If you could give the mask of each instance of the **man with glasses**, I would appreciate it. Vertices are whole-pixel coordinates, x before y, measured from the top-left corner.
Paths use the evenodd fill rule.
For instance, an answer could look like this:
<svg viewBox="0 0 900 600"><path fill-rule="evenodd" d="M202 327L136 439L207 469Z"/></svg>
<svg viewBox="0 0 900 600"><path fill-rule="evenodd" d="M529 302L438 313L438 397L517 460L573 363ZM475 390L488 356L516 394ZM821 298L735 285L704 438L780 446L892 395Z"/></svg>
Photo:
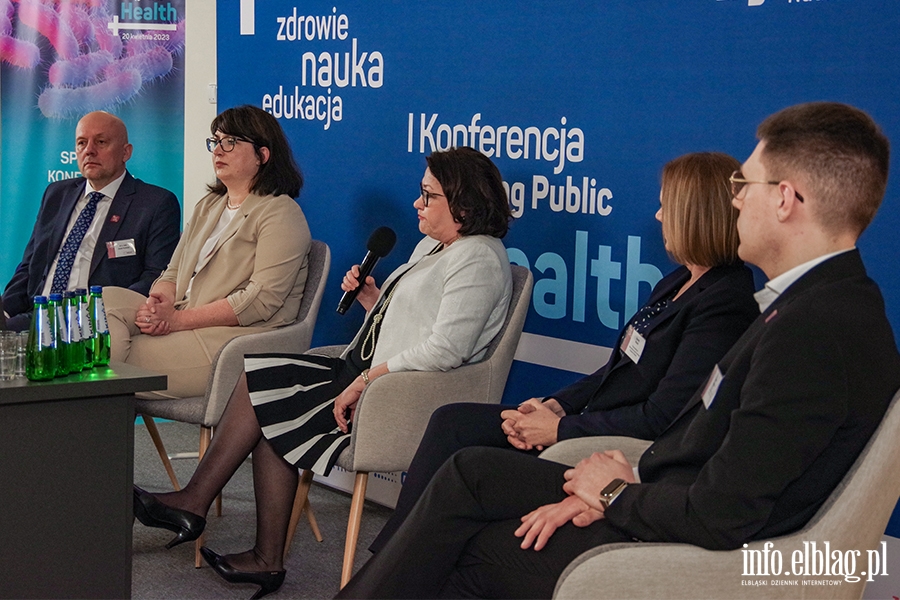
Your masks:
<svg viewBox="0 0 900 600"><path fill-rule="evenodd" d="M771 280L756 294L762 314L716 366L676 420L643 455L636 469L618 452L596 453L574 468L490 447L461 450L445 463L403 526L338 596L350 598L419 597L551 597L557 578L572 559L596 545L631 541L688 543L715 550L734 549L749 541L780 536L801 528L816 512L844 476L877 427L900 382L900 359L879 289L867 276L855 242L876 213L886 189L889 143L868 114L834 102L793 106L770 117L758 128L759 144L732 180L735 206L739 209L740 257L760 267ZM635 568L638 577L653 564Z"/></svg>
<svg viewBox="0 0 900 600"><path fill-rule="evenodd" d="M132 153L125 124L117 117L105 112L92 112L82 118L76 126L75 150L79 169L84 177L51 183L45 190L34 228L21 261L3 293L2 299L10 330L25 330L29 327L34 296L87 287L91 285L126 287L147 295L152 283L166 267L180 236L181 212L177 198L169 191L134 178L125 168Z"/></svg>

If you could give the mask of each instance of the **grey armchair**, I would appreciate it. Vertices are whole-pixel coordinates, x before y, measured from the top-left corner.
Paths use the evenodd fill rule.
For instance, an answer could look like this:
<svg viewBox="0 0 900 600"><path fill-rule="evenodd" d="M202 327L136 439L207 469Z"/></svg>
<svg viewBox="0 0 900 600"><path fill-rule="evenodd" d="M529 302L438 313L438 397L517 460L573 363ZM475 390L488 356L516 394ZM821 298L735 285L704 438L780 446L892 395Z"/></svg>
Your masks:
<svg viewBox="0 0 900 600"><path fill-rule="evenodd" d="M560 600L591 598L627 599L632 598L800 598L859 599L864 592L866 575L856 582L842 580L839 586L771 586L771 580L805 579L793 576L744 576L744 550L710 551L686 544L625 543L601 546L584 553L570 563L557 582L554 597ZM827 540L833 550L876 550L900 493L900 446L896 442L900 429L900 392L897 393L879 427L848 473L807 525L793 534L749 543L747 550L763 550L766 543L771 541L784 558L784 568L791 570L790 558L795 550L804 551L804 542L816 542L820 550ZM542 453L540 457L572 465L593 452L617 448L623 438L596 437L560 442ZM630 447L632 457L646 442L624 438ZM856 575L867 569L867 556L864 551L857 561ZM767 580L768 585L761 587L742 585L742 580Z"/></svg>
<svg viewBox="0 0 900 600"><path fill-rule="evenodd" d="M136 413L142 416L175 489L180 489L169 459L153 419L160 418L200 425L199 459L202 458L210 442L212 433L222 414L240 375L243 371L243 359L245 354L263 352L282 352L303 353L309 348L330 267L330 250L324 242L313 239L309 254L307 280L297 319L293 324L275 330L241 336L231 340L222 347L214 359L205 396L173 399L136 399ZM312 514L308 512L317 539L322 540ZM202 538L196 543L195 565L200 566L199 548ZM220 499L216 511L221 514Z"/></svg>
<svg viewBox="0 0 900 600"><path fill-rule="evenodd" d="M338 458L337 465L356 474L346 539L341 586L345 585L351 576L369 473L373 471L389 472L407 469L413 457L433 411L446 404L459 401L499 403L528 311L533 283L531 272L524 267L512 266L513 290L506 322L489 346L483 361L443 372L410 372L390 373L375 380L366 388L359 402L349 448ZM304 498L299 489L287 542L289 546ZM315 349L316 353L337 356L344 349L343 345Z"/></svg>

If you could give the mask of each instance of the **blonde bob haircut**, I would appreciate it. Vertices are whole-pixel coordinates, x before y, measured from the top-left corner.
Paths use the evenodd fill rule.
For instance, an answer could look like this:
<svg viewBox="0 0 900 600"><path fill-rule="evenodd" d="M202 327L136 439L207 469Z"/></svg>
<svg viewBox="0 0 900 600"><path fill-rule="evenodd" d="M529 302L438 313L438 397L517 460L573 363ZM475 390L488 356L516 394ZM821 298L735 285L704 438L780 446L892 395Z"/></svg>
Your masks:
<svg viewBox="0 0 900 600"><path fill-rule="evenodd" d="M662 230L669 254L680 264L710 267L732 263L737 260L739 240L736 224L739 211L733 207L728 176L740 168L740 163L728 154L712 152L685 154L666 164L662 171L661 190Z"/></svg>

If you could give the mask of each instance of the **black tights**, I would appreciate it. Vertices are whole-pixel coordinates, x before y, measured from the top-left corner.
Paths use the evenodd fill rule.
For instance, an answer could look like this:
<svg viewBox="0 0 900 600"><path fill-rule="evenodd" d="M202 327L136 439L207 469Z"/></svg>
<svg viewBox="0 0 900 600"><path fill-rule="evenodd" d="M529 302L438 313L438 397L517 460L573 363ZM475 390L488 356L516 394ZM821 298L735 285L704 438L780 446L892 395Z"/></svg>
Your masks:
<svg viewBox="0 0 900 600"><path fill-rule="evenodd" d="M257 511L257 529L255 546L250 550L237 554L227 555L228 564L239 570L248 571L282 570L284 546L298 481L298 470L276 452L262 434L249 397L246 376L242 374L221 418L208 450L187 485L180 491L155 495L157 499L170 506L203 516L207 514L212 503L245 459L252 455L254 486Z"/></svg>

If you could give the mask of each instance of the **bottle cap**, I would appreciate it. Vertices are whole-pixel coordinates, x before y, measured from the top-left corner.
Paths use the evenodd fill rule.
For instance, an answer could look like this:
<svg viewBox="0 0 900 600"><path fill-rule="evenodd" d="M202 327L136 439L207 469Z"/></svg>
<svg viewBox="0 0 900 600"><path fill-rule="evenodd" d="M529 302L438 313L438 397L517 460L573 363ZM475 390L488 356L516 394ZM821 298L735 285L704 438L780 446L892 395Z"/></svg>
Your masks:
<svg viewBox="0 0 900 600"><path fill-rule="evenodd" d="M63 293L63 297L67 299L76 297L76 293L73 291L67 291Z"/></svg>
<svg viewBox="0 0 900 600"><path fill-rule="evenodd" d="M90 292L93 293L98 293L98 294L102 293L102 286L90 286Z"/></svg>
<svg viewBox="0 0 900 600"><path fill-rule="evenodd" d="M63 298L62 294L56 293L51 293L49 296L49 300L52 301L61 301Z"/></svg>
<svg viewBox="0 0 900 600"><path fill-rule="evenodd" d="M87 289L85 288L76 288L75 293L78 295L86 295L87 293Z"/></svg>
<svg viewBox="0 0 900 600"><path fill-rule="evenodd" d="M34 299L34 303L39 304L46 304L47 302L47 297L45 296L35 296Z"/></svg>

